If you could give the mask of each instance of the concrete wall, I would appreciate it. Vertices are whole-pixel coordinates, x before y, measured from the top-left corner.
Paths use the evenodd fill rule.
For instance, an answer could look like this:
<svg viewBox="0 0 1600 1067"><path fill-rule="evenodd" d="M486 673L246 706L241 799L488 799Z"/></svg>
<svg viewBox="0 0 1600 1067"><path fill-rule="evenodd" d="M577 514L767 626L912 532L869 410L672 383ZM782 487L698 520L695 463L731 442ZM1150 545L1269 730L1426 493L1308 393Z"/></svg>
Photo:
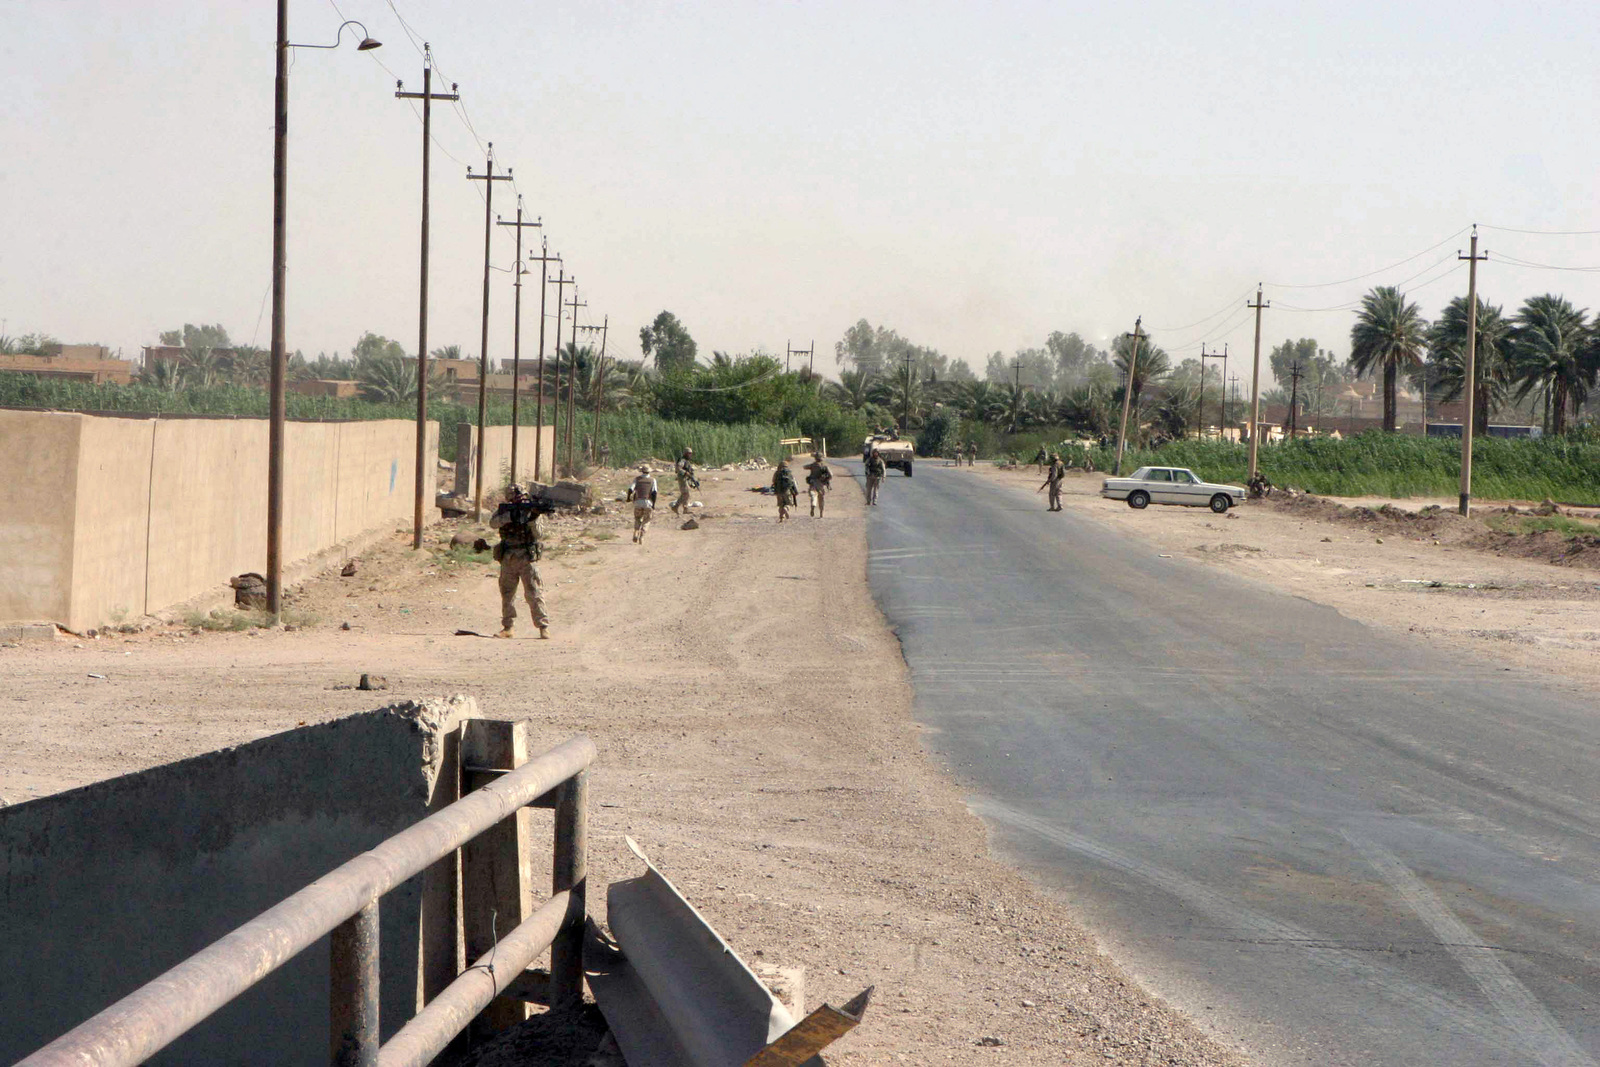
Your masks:
<svg viewBox="0 0 1600 1067"><path fill-rule="evenodd" d="M222 588L231 575L265 569L268 423L259 419L144 419L0 410L0 474L12 505L0 515L0 621L49 620L80 630L122 615L137 617ZM415 424L387 421L288 424L285 448L284 550L288 565L413 513ZM437 424L430 424L426 463L430 476L437 461Z"/></svg>
<svg viewBox="0 0 1600 1067"><path fill-rule="evenodd" d="M5 490L5 508L0 510L0 621L63 620L69 616L73 573L73 538L79 446L78 417L53 413L11 411L0 422L0 484Z"/></svg>
<svg viewBox="0 0 1600 1067"><path fill-rule="evenodd" d="M554 427L548 425L543 427L521 426L518 433L518 471L516 477L512 477L510 469L511 443L511 426L490 426L485 437L485 489L501 488L513 481L550 483L554 481ZM542 441L539 457L539 471L534 469L536 432ZM471 457L476 462L476 426L466 426L467 430L473 435ZM461 459L458 450L458 466Z"/></svg>
<svg viewBox="0 0 1600 1067"><path fill-rule="evenodd" d="M478 715L470 698L420 705L402 705L299 730L0 810L0 1050L0 1063L13 1063L331 870L455 799L454 748L461 720ZM271 1065L327 1063L328 950L326 937L155 1058L150 1063ZM380 904L383 1036L393 1034L417 1009L419 974L425 966L454 975L455 959L423 960L419 942L425 915L453 914L453 896L440 908L439 890L454 891L456 868L453 859L389 892ZM445 940L455 955L454 928Z"/></svg>

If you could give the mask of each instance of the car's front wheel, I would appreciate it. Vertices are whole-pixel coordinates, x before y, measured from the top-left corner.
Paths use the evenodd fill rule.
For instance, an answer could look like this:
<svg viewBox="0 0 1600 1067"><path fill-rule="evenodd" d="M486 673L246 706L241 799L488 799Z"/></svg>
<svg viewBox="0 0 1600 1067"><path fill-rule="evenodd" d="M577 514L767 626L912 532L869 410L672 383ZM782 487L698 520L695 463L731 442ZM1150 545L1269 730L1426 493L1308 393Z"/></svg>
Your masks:
<svg viewBox="0 0 1600 1067"><path fill-rule="evenodd" d="M1231 505L1231 500L1227 494L1219 493L1213 496L1210 501L1210 508L1214 513L1221 514L1227 512Z"/></svg>
<svg viewBox="0 0 1600 1067"><path fill-rule="evenodd" d="M1127 502L1130 507L1136 509L1144 509L1150 502L1150 498L1147 492L1140 490L1136 490L1127 496Z"/></svg>

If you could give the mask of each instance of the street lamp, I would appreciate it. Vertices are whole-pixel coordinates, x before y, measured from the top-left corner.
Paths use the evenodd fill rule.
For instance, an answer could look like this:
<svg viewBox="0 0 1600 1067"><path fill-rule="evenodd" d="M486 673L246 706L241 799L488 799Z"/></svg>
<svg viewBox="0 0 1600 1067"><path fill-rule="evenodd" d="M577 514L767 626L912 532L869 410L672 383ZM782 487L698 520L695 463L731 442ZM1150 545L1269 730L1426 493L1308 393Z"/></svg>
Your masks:
<svg viewBox="0 0 1600 1067"><path fill-rule="evenodd" d="M284 322L285 289L287 116L288 112L287 59L290 47L325 49L337 48L345 26L359 26L362 36L356 47L360 52L380 47L380 43L369 36L364 25L352 19L341 24L332 45L292 45L287 38L287 0L277 0L274 168L272 307L271 338L271 377L270 381L267 558L267 610L275 620L281 615L282 555L283 458L285 433L287 365Z"/></svg>

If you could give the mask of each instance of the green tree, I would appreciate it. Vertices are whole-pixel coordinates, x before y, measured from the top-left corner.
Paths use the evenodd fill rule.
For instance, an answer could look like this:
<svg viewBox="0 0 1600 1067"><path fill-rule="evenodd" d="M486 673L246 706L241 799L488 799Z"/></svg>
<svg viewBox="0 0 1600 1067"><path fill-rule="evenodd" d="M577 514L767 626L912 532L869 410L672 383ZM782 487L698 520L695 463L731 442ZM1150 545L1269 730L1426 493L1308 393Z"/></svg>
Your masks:
<svg viewBox="0 0 1600 1067"><path fill-rule="evenodd" d="M464 358L461 346L452 344L436 348L430 352L430 358L448 360L460 360Z"/></svg>
<svg viewBox="0 0 1600 1067"><path fill-rule="evenodd" d="M1147 386L1168 376L1171 372L1170 359L1165 351L1146 337L1141 337L1134 366L1132 385L1132 406L1137 407ZM1119 336L1113 344L1113 365L1117 370L1119 383L1126 383L1128 378L1128 367L1133 338L1125 334Z"/></svg>
<svg viewBox="0 0 1600 1067"><path fill-rule="evenodd" d="M241 345L233 348L226 360L228 377L235 384L258 387L263 387L269 384L271 375L271 355L268 350L248 345Z"/></svg>
<svg viewBox="0 0 1600 1067"><path fill-rule="evenodd" d="M1550 431L1559 435L1566 431L1568 407L1575 415L1596 383L1597 361L1600 353L1592 342L1585 322L1586 311L1577 309L1565 298L1550 293L1529 298L1518 312L1512 338L1512 374L1519 385L1516 396L1519 401L1542 387L1549 398Z"/></svg>
<svg viewBox="0 0 1600 1067"><path fill-rule="evenodd" d="M162 345L195 349L207 348L212 349L228 349L233 346L227 331L221 324L206 325L185 323L180 330L164 331L160 333L160 341Z"/></svg>
<svg viewBox="0 0 1600 1067"><path fill-rule="evenodd" d="M827 393L843 409L849 411L860 411L870 403L877 377L875 373L869 370L854 368L843 370L840 374L840 382L827 384Z"/></svg>
<svg viewBox="0 0 1600 1067"><path fill-rule="evenodd" d="M1475 353L1474 431L1486 436L1492 414L1505 402L1512 384L1511 361L1513 323L1503 315L1501 307L1486 304L1479 298L1477 308ZM1466 345L1468 330L1468 310L1466 296L1453 298L1427 332L1427 343L1441 400L1452 401L1462 397L1465 375Z"/></svg>
<svg viewBox="0 0 1600 1067"><path fill-rule="evenodd" d="M1398 375L1421 364L1428 326L1415 303L1408 301L1396 287L1377 287L1364 296L1351 336L1350 366L1358 376L1382 373L1384 400L1383 428L1387 433L1396 431Z"/></svg>
<svg viewBox="0 0 1600 1067"><path fill-rule="evenodd" d="M363 334L351 351L356 364L372 359L382 357L404 359L406 354L403 347L397 342L369 331Z"/></svg>
<svg viewBox="0 0 1600 1067"><path fill-rule="evenodd" d="M663 310L656 317L650 326L641 328L640 337L643 354L647 357L654 356L657 371L664 374L686 371L694 367L697 351L697 345L686 328L671 312Z"/></svg>

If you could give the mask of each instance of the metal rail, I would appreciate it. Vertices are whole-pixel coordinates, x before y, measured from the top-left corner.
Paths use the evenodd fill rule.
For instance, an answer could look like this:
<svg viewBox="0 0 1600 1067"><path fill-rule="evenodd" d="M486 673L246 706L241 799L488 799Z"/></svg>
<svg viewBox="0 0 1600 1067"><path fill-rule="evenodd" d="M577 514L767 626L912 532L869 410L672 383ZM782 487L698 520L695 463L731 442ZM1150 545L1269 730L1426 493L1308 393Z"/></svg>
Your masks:
<svg viewBox="0 0 1600 1067"><path fill-rule="evenodd" d="M584 853L584 772L597 755L593 742L582 734L511 771L339 867L22 1060L16 1067L135 1067L256 984L326 934L334 933L331 1053L334 1064L423 1063L471 1020L465 1006L494 999L539 951L554 944L552 990L582 988ZM491 961L481 960L433 999L390 1044L404 1035L407 1040L380 1060L377 1035L377 902L386 893L529 804L557 791L556 866L559 893L499 943L500 961L494 962L493 995L478 971Z"/></svg>

